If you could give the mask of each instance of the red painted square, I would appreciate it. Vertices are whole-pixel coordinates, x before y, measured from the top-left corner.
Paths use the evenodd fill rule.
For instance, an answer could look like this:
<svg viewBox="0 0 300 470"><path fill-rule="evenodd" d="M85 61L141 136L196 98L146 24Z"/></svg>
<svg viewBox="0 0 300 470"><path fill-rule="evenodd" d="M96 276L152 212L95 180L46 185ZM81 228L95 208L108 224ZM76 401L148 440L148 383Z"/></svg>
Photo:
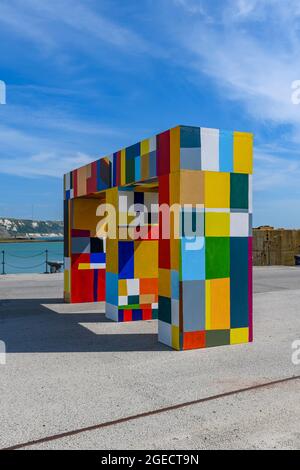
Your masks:
<svg viewBox="0 0 300 470"><path fill-rule="evenodd" d="M106 270L104 269L100 269L102 270L98 270L98 283L97 296L97 300L98 302L103 301L105 301L105 274Z"/></svg>
<svg viewBox="0 0 300 470"><path fill-rule="evenodd" d="M170 132L169 130L167 131L162 133L157 136L157 173L159 176L162 175L169 175L170 171Z"/></svg>
<svg viewBox="0 0 300 470"><path fill-rule="evenodd" d="M170 240L168 239L160 239L159 242L159 268L164 269L171 269L170 250Z"/></svg>
<svg viewBox="0 0 300 470"><path fill-rule="evenodd" d="M159 205L164 204L169 204L170 199L169 184L169 174L165 174L167 175L163 175L159 176L158 181L159 179Z"/></svg>
<svg viewBox="0 0 300 470"><path fill-rule="evenodd" d="M132 310L130 309L126 310L124 310L124 322L127 321L132 321Z"/></svg>
<svg viewBox="0 0 300 470"><path fill-rule="evenodd" d="M152 318L152 310L151 308L149 309L143 309L142 314L143 321L144 320L151 320Z"/></svg>

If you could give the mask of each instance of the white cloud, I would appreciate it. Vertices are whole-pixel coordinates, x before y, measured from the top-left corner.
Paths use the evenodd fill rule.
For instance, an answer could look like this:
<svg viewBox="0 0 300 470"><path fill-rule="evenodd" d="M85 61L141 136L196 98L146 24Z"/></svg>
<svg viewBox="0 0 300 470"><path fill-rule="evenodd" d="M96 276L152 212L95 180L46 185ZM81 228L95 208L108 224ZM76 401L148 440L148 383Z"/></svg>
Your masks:
<svg viewBox="0 0 300 470"><path fill-rule="evenodd" d="M0 7L0 24L7 28L7 32L19 35L33 42L37 48L48 54L62 52L60 60L65 60L63 54L74 52L74 48L83 50L87 53L97 56L105 43L129 53L139 53L160 54L163 50L156 49L141 36L130 28L106 17L101 11L101 6L95 2L87 2L83 0L53 0L49 1L31 0L1 0Z"/></svg>
<svg viewBox="0 0 300 470"><path fill-rule="evenodd" d="M293 105L291 101L291 85L294 80L300 79L299 59L300 55L300 40L299 29L300 7L298 0L267 0L260 2L253 0L228 0L219 5L218 9L210 7L211 2L204 1L200 4L210 14L214 11L214 22L204 22L195 17L186 22L181 22L181 28L174 28L176 39L180 38L181 45L188 55L182 63L184 67L188 66L202 74L204 73L213 79L220 94L243 104L247 112L259 122L268 120L276 124L289 124L297 127L297 132L300 131L300 106Z"/></svg>
<svg viewBox="0 0 300 470"><path fill-rule="evenodd" d="M35 177L46 176L62 178L63 174L74 168L77 168L95 160L96 156L91 156L78 152L74 153L58 152L48 152L36 154L27 157L5 158L1 158L1 173L14 175L24 177Z"/></svg>

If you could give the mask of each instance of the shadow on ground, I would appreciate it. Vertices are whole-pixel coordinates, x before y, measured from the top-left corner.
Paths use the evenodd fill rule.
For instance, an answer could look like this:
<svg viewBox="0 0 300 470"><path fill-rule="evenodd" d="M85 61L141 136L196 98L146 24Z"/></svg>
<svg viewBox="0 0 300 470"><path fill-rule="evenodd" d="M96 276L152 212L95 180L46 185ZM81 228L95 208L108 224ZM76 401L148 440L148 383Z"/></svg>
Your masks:
<svg viewBox="0 0 300 470"><path fill-rule="evenodd" d="M20 299L18 300L8 300L0 301L0 339L6 342L7 353L58 352L110 352L133 351L169 351L169 348L159 343L156 335L157 328L156 321L145 322L117 323L111 321L106 318L102 306L102 311L92 311L82 310L82 304L79 310L77 305L65 305L61 299Z"/></svg>

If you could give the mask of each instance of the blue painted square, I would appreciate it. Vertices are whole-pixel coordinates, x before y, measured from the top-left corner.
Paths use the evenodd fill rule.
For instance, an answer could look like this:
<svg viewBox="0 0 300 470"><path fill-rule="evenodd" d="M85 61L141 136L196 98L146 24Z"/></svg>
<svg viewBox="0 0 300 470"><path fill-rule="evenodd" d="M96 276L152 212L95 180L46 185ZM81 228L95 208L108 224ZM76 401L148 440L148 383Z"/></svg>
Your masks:
<svg viewBox="0 0 300 470"><path fill-rule="evenodd" d="M69 200L70 198L70 190L67 190L66 193L66 200Z"/></svg>
<svg viewBox="0 0 300 470"><path fill-rule="evenodd" d="M113 305L118 305L118 274L107 272L106 273L106 302Z"/></svg>
<svg viewBox="0 0 300 470"><path fill-rule="evenodd" d="M134 204L144 204L144 193L142 192L134 192Z"/></svg>
<svg viewBox="0 0 300 470"><path fill-rule="evenodd" d="M90 258L90 263L105 263L106 256L105 253L91 253Z"/></svg>
<svg viewBox="0 0 300 470"><path fill-rule="evenodd" d="M124 310L118 310L118 321L120 322L124 322Z"/></svg>
<svg viewBox="0 0 300 470"><path fill-rule="evenodd" d="M233 132L229 131L220 131L219 157L220 171L223 172L232 172L234 171L233 160Z"/></svg>
<svg viewBox="0 0 300 470"><path fill-rule="evenodd" d="M134 278L134 241L122 241L118 243L119 265L119 279L130 279Z"/></svg>
<svg viewBox="0 0 300 470"><path fill-rule="evenodd" d="M138 321L142 320L142 310L140 309L133 309L132 312L132 320L134 321Z"/></svg>
<svg viewBox="0 0 300 470"><path fill-rule="evenodd" d="M183 237L181 240L181 280L205 280L205 237L197 237L191 238Z"/></svg>
<svg viewBox="0 0 300 470"><path fill-rule="evenodd" d="M132 159L140 155L140 143L138 143L126 148L126 159Z"/></svg>
<svg viewBox="0 0 300 470"><path fill-rule="evenodd" d="M198 127L186 126L181 126L180 129L180 144L181 148L200 148L201 144L200 132L200 128Z"/></svg>

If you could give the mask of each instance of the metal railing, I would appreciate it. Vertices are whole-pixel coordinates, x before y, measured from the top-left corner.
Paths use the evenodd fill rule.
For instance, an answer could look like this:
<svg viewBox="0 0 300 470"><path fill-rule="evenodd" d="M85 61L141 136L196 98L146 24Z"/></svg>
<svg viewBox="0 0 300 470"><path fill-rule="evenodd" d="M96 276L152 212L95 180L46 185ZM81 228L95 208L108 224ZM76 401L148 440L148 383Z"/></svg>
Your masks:
<svg viewBox="0 0 300 470"><path fill-rule="evenodd" d="M28 255L20 255L11 253L4 250L1 251L1 275L5 275L7 270L6 267L10 268L14 270L21 270L25 272L24 270L29 269L29 270L36 269L40 267L44 266L45 270L44 273L48 275L51 271L51 265L59 264L64 265L63 254L55 252L47 249L39 252L31 253ZM44 258L42 261L33 265L17 265L17 261L13 261L13 265L10 261L10 258L24 260L28 259L29 260L33 258L38 258L42 259L42 257ZM60 261L49 261L49 255L58 257Z"/></svg>

